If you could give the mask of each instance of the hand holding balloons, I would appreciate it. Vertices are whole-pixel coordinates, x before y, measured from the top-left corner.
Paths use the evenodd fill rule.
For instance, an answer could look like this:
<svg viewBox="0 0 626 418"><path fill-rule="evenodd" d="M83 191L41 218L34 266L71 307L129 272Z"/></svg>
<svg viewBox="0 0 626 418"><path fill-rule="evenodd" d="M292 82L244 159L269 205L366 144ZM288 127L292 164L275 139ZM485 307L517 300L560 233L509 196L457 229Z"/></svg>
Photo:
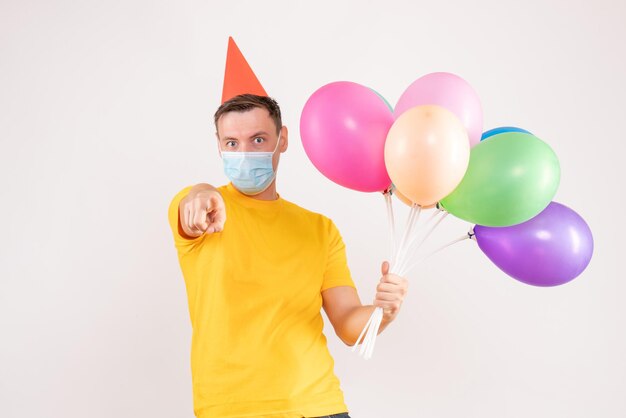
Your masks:
<svg viewBox="0 0 626 418"><path fill-rule="evenodd" d="M305 152L317 169L334 182L352 189L366 192L384 191L390 228L392 270L406 271L414 242L418 249L448 213L476 224L473 235L484 253L505 272L520 281L537 286L555 286L572 280L586 268L593 250L591 232L582 218L569 208L552 201L560 180L559 161L551 148L528 131L514 127L501 127L482 133L483 116L480 101L472 87L462 78L450 73L439 72L428 74L416 80L406 89L393 110L382 95L367 87L346 81L327 84L316 91L306 103L301 116L301 135ZM362 343L360 352L367 358L371 357L382 316L381 309L376 308L352 348ZM397 246L391 195L392 180L396 196L411 208L402 238ZM411 236L422 209L436 205L438 209L423 226L430 225L420 241ZM469 233L419 259L418 263L450 245L468 238Z"/></svg>

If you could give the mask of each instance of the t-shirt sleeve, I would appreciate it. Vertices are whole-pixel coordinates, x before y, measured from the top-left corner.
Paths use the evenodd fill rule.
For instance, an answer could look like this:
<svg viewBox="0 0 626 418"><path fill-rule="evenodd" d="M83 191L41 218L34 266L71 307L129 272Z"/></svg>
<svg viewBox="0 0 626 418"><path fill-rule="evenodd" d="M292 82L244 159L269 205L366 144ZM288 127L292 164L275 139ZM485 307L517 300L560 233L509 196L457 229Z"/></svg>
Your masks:
<svg viewBox="0 0 626 418"><path fill-rule="evenodd" d="M181 200L188 194L192 187L193 186L188 186L177 193L171 201L168 210L168 219L171 231L172 231L175 246L179 251L184 253L190 251L198 245L207 235L203 234L198 237L191 239L186 238L181 235L183 232L180 225L179 216L179 205Z"/></svg>
<svg viewBox="0 0 626 418"><path fill-rule="evenodd" d="M328 234L328 253L325 271L321 291L334 287L341 286L350 286L356 288L351 276L348 266L344 242L337 228L332 220L328 219L328 224L327 228Z"/></svg>

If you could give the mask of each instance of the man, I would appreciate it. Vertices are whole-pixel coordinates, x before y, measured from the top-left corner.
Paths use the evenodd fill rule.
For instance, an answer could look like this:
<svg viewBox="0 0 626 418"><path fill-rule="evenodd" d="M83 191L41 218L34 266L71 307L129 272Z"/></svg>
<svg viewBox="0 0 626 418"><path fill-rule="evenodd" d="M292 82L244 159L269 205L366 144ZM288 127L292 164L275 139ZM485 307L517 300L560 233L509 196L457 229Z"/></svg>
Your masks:
<svg viewBox="0 0 626 418"><path fill-rule="evenodd" d="M204 183L184 188L172 200L169 209L169 220L186 286L192 330L191 361L195 415L200 418L217 417L263 417L286 418L321 417L349 418L339 381L333 371L334 362L327 348L321 313L323 307L338 337L347 345L353 345L376 305L382 307L384 315L380 333L397 315L408 286L406 279L388 274L388 264L384 262L374 304L362 306L347 265L344 244L336 226L329 218L302 208L282 198L276 191L276 174L280 157L288 148L288 129L282 124L279 106L274 100L264 95L241 94L223 102L214 117L218 147L229 183L218 188Z"/></svg>
<svg viewBox="0 0 626 418"><path fill-rule="evenodd" d="M324 216L307 211L285 200L277 193L275 176L280 155L288 149L288 129L281 124L279 107L271 98L252 95L240 95L224 103L215 114L218 144L231 184L217 188L205 183L183 189L173 200L170 207L170 221L186 284L193 331L192 362L195 413L199 417L270 416L277 417L301 417L326 416L347 411L322 330L323 322L319 308L323 307L338 337L348 345L353 345L376 305L385 308L381 331L396 317L408 286L406 279L387 274L387 263L383 263L383 274L373 306L361 304L347 266L344 244L332 221ZM270 157L269 175L257 164L248 170L244 159L228 153L241 153L241 157L257 158Z"/></svg>

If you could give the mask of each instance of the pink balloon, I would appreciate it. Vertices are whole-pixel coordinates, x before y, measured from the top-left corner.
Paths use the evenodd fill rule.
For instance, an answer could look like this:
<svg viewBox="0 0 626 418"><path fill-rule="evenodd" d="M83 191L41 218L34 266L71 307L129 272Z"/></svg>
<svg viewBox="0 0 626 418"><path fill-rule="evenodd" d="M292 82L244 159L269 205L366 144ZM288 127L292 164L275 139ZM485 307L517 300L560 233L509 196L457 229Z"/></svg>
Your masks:
<svg viewBox="0 0 626 418"><path fill-rule="evenodd" d="M323 86L313 93L304 106L300 121L300 133L305 152L316 168L329 179L345 187L355 190L366 192L382 191L388 188L391 182L385 166L384 155L384 147L387 134L394 121L392 112L381 98L368 87L348 81L338 81Z"/></svg>
<svg viewBox="0 0 626 418"><path fill-rule="evenodd" d="M480 142L483 126L483 116L481 104L478 96L474 89L462 78L454 74L443 72L434 72L426 75L413 82L402 94L393 112L396 119L403 113L413 107L421 105L439 105L451 111L460 119L467 130L471 148Z"/></svg>

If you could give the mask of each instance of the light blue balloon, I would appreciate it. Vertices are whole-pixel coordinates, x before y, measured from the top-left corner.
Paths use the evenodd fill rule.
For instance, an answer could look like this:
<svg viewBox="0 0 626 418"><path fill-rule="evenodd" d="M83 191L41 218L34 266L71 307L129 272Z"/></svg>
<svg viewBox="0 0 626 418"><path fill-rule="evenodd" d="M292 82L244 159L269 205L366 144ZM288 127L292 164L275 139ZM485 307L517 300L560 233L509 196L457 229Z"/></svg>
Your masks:
<svg viewBox="0 0 626 418"><path fill-rule="evenodd" d="M482 134L481 141L482 141L490 137L501 133L512 132L519 132L523 133L532 134L528 131L520 128L510 126L506 126L504 127L498 127L485 132Z"/></svg>
<svg viewBox="0 0 626 418"><path fill-rule="evenodd" d="M371 88L369 89L371 90L379 96L384 102L387 106L391 112L393 112L393 108L387 100L379 93L375 90Z"/></svg>

